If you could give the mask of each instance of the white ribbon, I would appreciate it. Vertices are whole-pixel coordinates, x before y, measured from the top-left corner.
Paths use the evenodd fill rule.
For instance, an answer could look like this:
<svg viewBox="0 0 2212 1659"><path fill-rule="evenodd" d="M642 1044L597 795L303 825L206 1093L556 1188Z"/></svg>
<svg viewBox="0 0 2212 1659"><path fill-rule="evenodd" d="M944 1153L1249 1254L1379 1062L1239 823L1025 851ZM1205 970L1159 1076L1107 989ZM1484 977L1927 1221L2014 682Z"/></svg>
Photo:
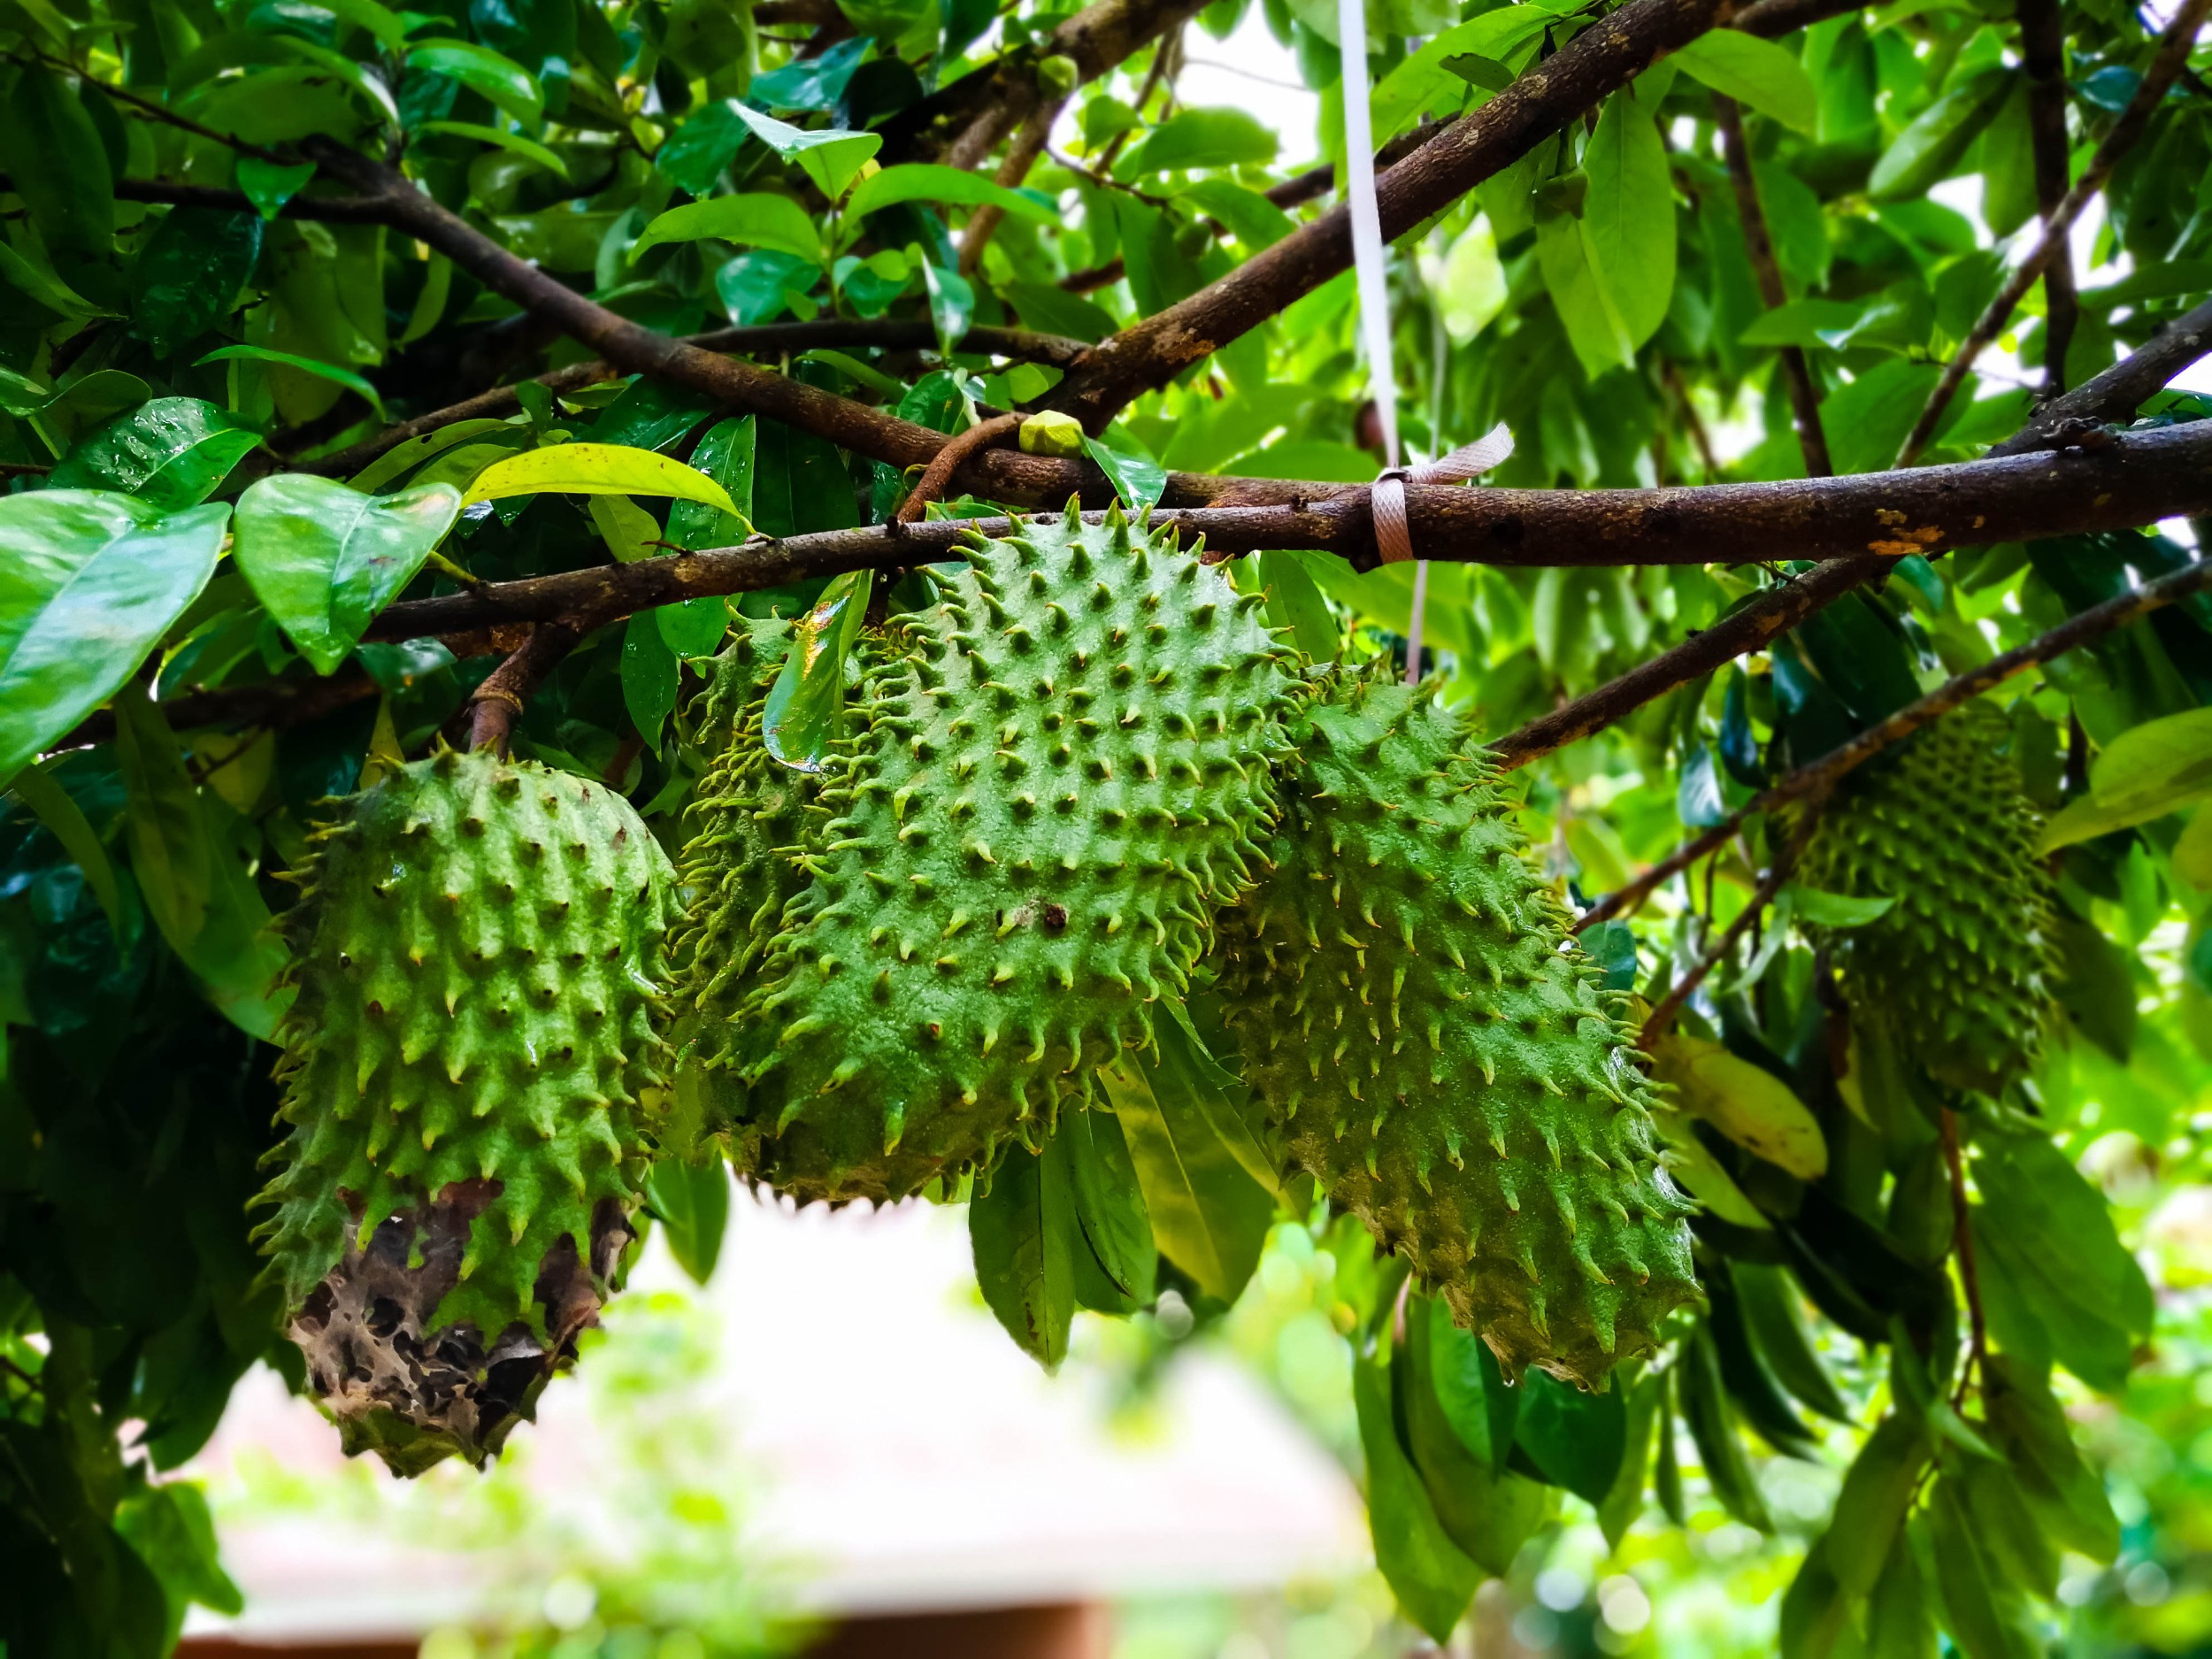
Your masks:
<svg viewBox="0 0 2212 1659"><path fill-rule="evenodd" d="M1407 515L1406 487L1466 482L1498 466L1514 452L1514 439L1502 421L1483 437L1432 462L1384 471L1371 489L1371 509L1379 550L1383 563L1402 562L1414 557ZM1411 650L1418 650L1420 587L1417 571ZM1417 563L1425 570L1426 561Z"/></svg>

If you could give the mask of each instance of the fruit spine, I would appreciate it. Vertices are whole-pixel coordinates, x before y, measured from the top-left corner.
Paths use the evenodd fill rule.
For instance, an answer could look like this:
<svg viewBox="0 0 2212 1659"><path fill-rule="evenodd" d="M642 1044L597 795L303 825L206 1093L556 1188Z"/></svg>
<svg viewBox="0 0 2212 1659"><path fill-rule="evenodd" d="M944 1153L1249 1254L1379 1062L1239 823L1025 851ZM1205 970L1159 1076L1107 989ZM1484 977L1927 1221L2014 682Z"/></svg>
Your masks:
<svg viewBox="0 0 2212 1659"><path fill-rule="evenodd" d="M1272 810L1267 767L1290 683L1254 607L1167 534L1136 531L1118 513L1087 527L1071 505L1064 521L1041 516L1012 539L979 541L938 585L939 603L895 619L882 637L843 767L822 788L805 857L813 879L790 904L744 1018L759 1021L764 1051L749 1063L741 1163L775 1187L804 1199L895 1198L987 1161L1012 1136L1035 1141L1064 1100L1087 1096L1091 1070L1149 1034L1151 1002L1181 989L1210 938L1210 913L1245 891ZM725 1056L751 1041L739 1021Z"/></svg>
<svg viewBox="0 0 2212 1659"><path fill-rule="evenodd" d="M1893 902L1883 915L1857 927L1809 930L1836 964L1854 1024L1889 1030L1932 1076L1954 1088L1997 1094L2032 1071L2053 1017L2060 969L2052 879L2036 852L2041 818L2024 795L2017 765L2008 752L2008 724L1994 706L1976 703L1959 710L1847 776L1817 822L1801 864L1799 880L1818 890Z"/></svg>
<svg viewBox="0 0 2212 1659"><path fill-rule="evenodd" d="M396 771L338 806L287 920L296 996L279 1033L286 1140L270 1156L282 1166L262 1196L276 1211L261 1229L316 1391L353 1452L373 1447L405 1474L457 1451L480 1464L494 1452L616 1282L646 1160L649 1102L665 1084L664 1050L651 1025L673 872L627 803L598 785L534 764L447 751Z"/></svg>
<svg viewBox="0 0 2212 1659"><path fill-rule="evenodd" d="M1273 873L1240 908L1222 916L1221 992L1243 1047L1244 1075L1284 1133L1294 1160L1393 1249L1489 1345L1509 1376L1530 1365L1592 1387L1622 1358L1653 1347L1663 1316L1694 1295L1684 1202L1657 1168L1649 1116L1656 1097L1631 1059L1630 1035L1593 965L1571 946L1566 916L1529 865L1493 764L1472 749L1464 726L1419 690L1371 673L1334 672L1291 732L1301 764L1286 782Z"/></svg>

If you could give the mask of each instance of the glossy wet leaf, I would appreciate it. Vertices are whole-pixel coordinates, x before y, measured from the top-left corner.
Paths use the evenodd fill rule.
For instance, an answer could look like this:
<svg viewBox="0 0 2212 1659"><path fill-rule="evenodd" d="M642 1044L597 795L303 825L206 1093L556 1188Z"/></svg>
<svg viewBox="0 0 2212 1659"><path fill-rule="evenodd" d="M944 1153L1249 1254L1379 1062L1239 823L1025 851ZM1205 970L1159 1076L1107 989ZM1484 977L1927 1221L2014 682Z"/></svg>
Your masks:
<svg viewBox="0 0 2212 1659"><path fill-rule="evenodd" d="M369 624L412 580L458 517L462 496L450 484L434 484L385 496L366 495L345 485L301 472L261 479L244 492L237 505L233 557L265 607L317 672L330 674L343 662Z"/></svg>
<svg viewBox="0 0 2212 1659"><path fill-rule="evenodd" d="M110 419L81 437L48 479L55 488L115 490L135 495L156 508L171 511L196 505L220 488L233 469L260 443L260 434L216 405L195 397L155 398Z"/></svg>
<svg viewBox="0 0 2212 1659"><path fill-rule="evenodd" d="M168 515L134 498L101 492L56 489L0 499L0 779L12 779L21 767L114 694L133 674L173 620L196 599L213 572L231 511L227 505L206 505Z"/></svg>
<svg viewBox="0 0 2212 1659"><path fill-rule="evenodd" d="M795 627L793 647L767 697L763 714L763 738L769 753L782 764L802 772L820 772L830 744L842 731L847 690L847 665L872 591L872 572L860 570L835 576Z"/></svg>
<svg viewBox="0 0 2212 1659"><path fill-rule="evenodd" d="M1050 1371L1065 1357L1075 1301L1072 1252L1086 1248L1078 1223L1065 1151L1056 1154L1049 1140L1041 1156L1014 1144L970 1202L970 1232L977 1279L987 1306L1015 1342Z"/></svg>

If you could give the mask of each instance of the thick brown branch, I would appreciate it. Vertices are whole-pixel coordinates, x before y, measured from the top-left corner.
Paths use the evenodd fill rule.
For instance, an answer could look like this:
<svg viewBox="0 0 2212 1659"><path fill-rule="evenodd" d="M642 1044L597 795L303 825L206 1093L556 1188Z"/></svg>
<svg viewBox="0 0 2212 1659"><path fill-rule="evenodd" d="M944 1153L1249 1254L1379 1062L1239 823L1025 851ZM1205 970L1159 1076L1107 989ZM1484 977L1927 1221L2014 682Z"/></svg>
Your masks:
<svg viewBox="0 0 2212 1659"><path fill-rule="evenodd" d="M1966 540L1996 541L2028 534L2123 526L2212 508L2212 422L2139 433L2094 453L2047 454L1894 473L1654 490L1533 491L1417 486L1406 491L1414 545L1431 560L1529 565L1749 563L1780 543L1825 552L1878 544L1892 551L1865 560L1886 570L1895 555ZM390 607L371 628L372 638L394 639L588 613L605 618L694 597L754 590L852 570L903 564L955 547L970 529L1005 534L1010 521L923 521L894 532L874 526L620 565L593 566ZM1280 548L1335 551L1364 569L1377 561L1366 488L1280 484L1308 497L1302 503L1156 511L1154 520L1205 538L1213 557ZM1741 643L1726 621L1707 634L1729 639L1723 662L1772 635ZM1809 589L1801 615L1817 606L1819 569L1782 590Z"/></svg>
<svg viewBox="0 0 2212 1659"><path fill-rule="evenodd" d="M2068 90L2064 80L2064 35L2057 0L2017 0L2016 11L2021 34L2023 61L2027 81L2027 105L2039 215L2047 227L2062 206L2070 186L2070 146L2067 121ZM2071 256L2055 257L2045 273L2046 319L2044 339L2047 394L2055 396L2065 389L2065 362L2078 318L2078 298Z"/></svg>
<svg viewBox="0 0 2212 1659"><path fill-rule="evenodd" d="M893 350L936 350L938 342L933 323L924 320L826 319L726 328L687 337L685 342L703 350L758 354L795 353L819 348L856 348ZM299 469L334 477L356 472L401 443L464 419L508 417L521 407L514 386L498 387L396 425L334 454L299 465ZM956 345L962 352L1065 367L1087 349L1079 340L1018 329L980 326L971 329ZM559 394L618 377L627 371L604 359L592 359L535 376L536 382Z"/></svg>
<svg viewBox="0 0 2212 1659"><path fill-rule="evenodd" d="M2006 280L1947 365L1900 449L1895 465L1910 465L1924 449L1950 403L1982 351L2002 333L2017 304L2048 265L2068 251L2070 227L2147 127L2152 114L2184 66L2212 0L2184 0L2127 107L2100 145L2083 174L2046 220L2035 245Z"/></svg>
<svg viewBox="0 0 2212 1659"><path fill-rule="evenodd" d="M1797 769L1617 892L1593 906L1577 923L1577 932L1636 909L1660 886L1729 841L1747 818L1825 792L1873 756L2027 669L2051 661L2167 605L2212 588L2212 562L2193 564L2082 612L2040 636L1955 678L1813 762Z"/></svg>
<svg viewBox="0 0 2212 1659"><path fill-rule="evenodd" d="M1787 303L1788 296L1775 254L1767 221L1760 199L1739 106L1732 97L1715 92L1712 100L1747 250L1763 304L1774 311ZM1824 477L1833 472L1820 414L1820 397L1803 348L1790 343L1778 348L1778 357L1791 404L1806 472Z"/></svg>
<svg viewBox="0 0 2212 1659"><path fill-rule="evenodd" d="M1727 14L1732 0L1634 0L1598 21L1553 57L1533 66L1474 113L1448 126L1377 180L1377 198L1386 239L1402 235L1567 126L1662 55L1701 35ZM1049 406L1075 415L1095 433L1129 402L1227 344L1351 265L1349 212L1340 204L1206 288L1102 343L1050 394Z"/></svg>
<svg viewBox="0 0 2212 1659"><path fill-rule="evenodd" d="M1494 747L1508 768L1517 767L1614 724L1639 707L1716 671L1742 653L1755 650L1855 588L1886 575L1891 562L1870 555L1832 560L1787 584L1770 589L1731 616L1614 680L1509 734ZM1989 459L2046 449L2071 426L2125 417L2190 365L2212 350L2212 301L2180 317L2125 359L2043 407L2022 431L1991 449Z"/></svg>

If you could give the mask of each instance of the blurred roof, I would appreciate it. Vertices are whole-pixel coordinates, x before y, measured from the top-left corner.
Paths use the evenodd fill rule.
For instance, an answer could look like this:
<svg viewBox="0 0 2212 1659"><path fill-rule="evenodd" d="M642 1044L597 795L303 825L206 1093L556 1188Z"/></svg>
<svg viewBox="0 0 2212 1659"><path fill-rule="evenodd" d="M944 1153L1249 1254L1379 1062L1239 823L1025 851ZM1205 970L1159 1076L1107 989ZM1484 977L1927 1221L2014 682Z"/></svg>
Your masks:
<svg viewBox="0 0 2212 1659"><path fill-rule="evenodd" d="M1363 1512L1344 1473L1246 1371L1202 1347L1178 1356L1138 1433L1114 1418L1102 1374L1076 1362L1049 1379L1010 1341L974 1296L964 1214L912 1203L879 1211L781 1209L737 1194L718 1271L698 1298L716 1314L721 1352L707 1377L687 1393L729 1435L698 1454L745 1471L747 1549L790 1564L797 1605L828 1617L1080 1601L1164 1591L1273 1587L1307 1571L1339 1572L1367 1559ZM248 1594L248 1611L234 1622L196 1613L189 1629L265 1640L406 1635L467 1617L480 1605L481 1565L465 1553L418 1547L363 1522L289 1517L224 1525L224 1561ZM265 1371L242 1382L216 1438L189 1471L218 1477L242 1453L265 1452L290 1471L331 1471L342 1463L334 1430ZM610 1448L586 1391L564 1379L542 1395L537 1425L518 1428L534 1501L588 1517ZM656 1240L632 1278L633 1291L690 1286Z"/></svg>

